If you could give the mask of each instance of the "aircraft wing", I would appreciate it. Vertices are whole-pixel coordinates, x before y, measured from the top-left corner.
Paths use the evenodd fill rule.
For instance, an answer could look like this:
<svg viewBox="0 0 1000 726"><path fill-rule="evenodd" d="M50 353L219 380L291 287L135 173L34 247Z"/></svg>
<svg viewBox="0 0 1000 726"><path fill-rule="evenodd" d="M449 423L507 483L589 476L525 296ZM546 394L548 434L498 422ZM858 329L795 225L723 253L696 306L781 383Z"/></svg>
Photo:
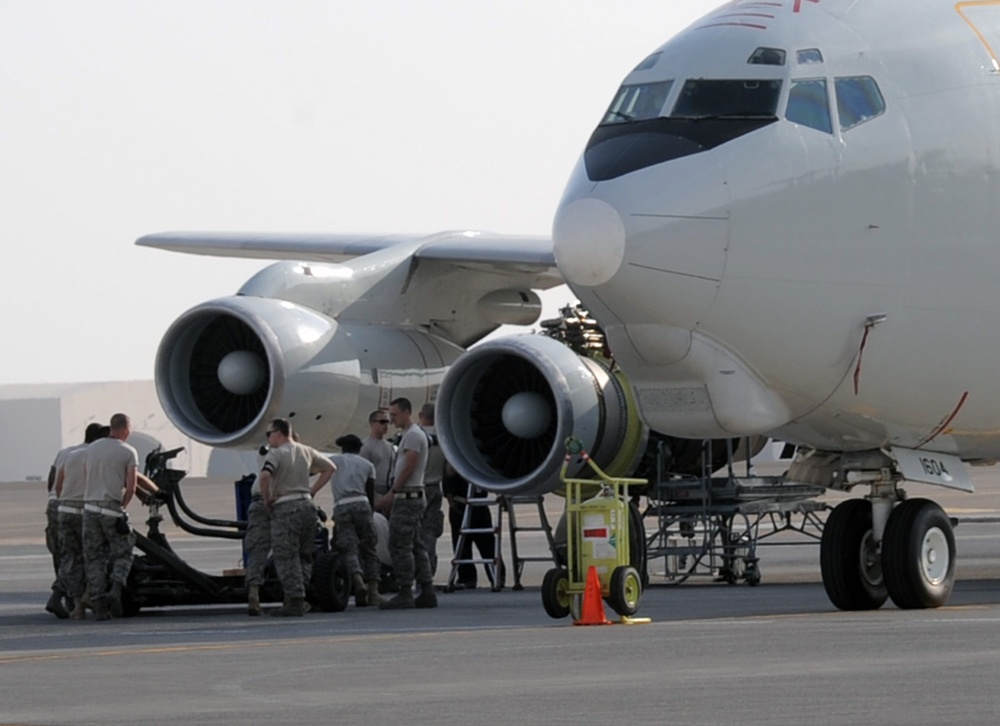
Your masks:
<svg viewBox="0 0 1000 726"><path fill-rule="evenodd" d="M136 245L170 251L209 256L323 262L340 262L387 248L395 245L420 240L424 235L386 235L299 233L209 232L162 232L143 236L136 241Z"/></svg>
<svg viewBox="0 0 1000 726"><path fill-rule="evenodd" d="M540 269L556 267L551 237L501 235L477 232L462 232L437 235L419 248L414 257L423 260L437 260L458 265L469 264L521 265L526 268L536 267Z"/></svg>
<svg viewBox="0 0 1000 726"><path fill-rule="evenodd" d="M399 324L425 326L444 338L465 348L497 328L502 321L526 325L534 304L524 290L545 290L564 283L555 262L551 238L544 236L502 235L488 232L461 230L422 235L373 235L212 232L168 232L145 235L135 242L140 246L198 255L341 264L356 268L350 286L327 286L316 297L297 301L318 309L335 310L339 319L385 324ZM296 300L271 284L284 284L283 272L274 281L266 270L243 286L257 296Z"/></svg>
<svg viewBox="0 0 1000 726"><path fill-rule="evenodd" d="M556 269L551 238L539 236L507 235L470 231L457 231L430 235L414 234L379 235L306 233L182 232L165 232L146 235L135 241L138 246L209 256L339 263L398 245L420 243L413 255L417 260L435 261L469 269L486 269L541 273L545 279L539 287L550 287L563 282Z"/></svg>

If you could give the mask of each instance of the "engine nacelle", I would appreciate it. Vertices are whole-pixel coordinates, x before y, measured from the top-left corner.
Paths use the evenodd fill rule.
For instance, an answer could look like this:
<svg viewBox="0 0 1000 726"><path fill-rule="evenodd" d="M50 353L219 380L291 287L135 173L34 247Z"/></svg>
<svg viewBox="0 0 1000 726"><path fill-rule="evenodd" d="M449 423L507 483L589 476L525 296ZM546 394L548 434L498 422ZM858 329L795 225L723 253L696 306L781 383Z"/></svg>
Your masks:
<svg viewBox="0 0 1000 726"><path fill-rule="evenodd" d="M640 421L627 384L600 359L580 356L558 340L536 335L520 335L493 340L469 350L452 365L442 383L436 402L436 426L445 456L462 476L493 492L508 494L542 494L560 487L559 472L565 458L564 440L571 435L581 439L593 460L611 476L625 476L633 472L645 448L648 431ZM577 457L570 465L567 475L589 478L592 472L583 460Z"/></svg>
<svg viewBox="0 0 1000 726"><path fill-rule="evenodd" d="M343 324L300 304L269 298L234 296L204 303L183 314L165 334L156 357L156 386L160 402L171 421L187 436L211 446L243 446L261 443L266 422L275 417L288 417L304 440L318 448L332 448L334 440L347 430L364 436L368 430L367 415L374 409L387 406L392 397L409 397L415 408L432 399L449 365L463 352L461 348L416 329L399 329L363 324Z"/></svg>

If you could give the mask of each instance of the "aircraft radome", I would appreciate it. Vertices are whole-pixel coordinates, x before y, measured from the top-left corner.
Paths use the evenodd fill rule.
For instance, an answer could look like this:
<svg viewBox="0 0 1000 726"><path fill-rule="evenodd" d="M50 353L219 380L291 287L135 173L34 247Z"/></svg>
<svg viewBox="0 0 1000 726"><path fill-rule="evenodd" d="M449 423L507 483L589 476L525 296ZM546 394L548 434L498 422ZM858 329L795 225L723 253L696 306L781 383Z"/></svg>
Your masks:
<svg viewBox="0 0 1000 726"><path fill-rule="evenodd" d="M668 436L695 439L767 435L799 445L788 478L839 489L868 486L869 496L844 502L830 514L821 547L822 575L830 599L839 609L876 609L889 597L902 608L934 607L946 602L954 581L955 552L951 521L934 502L905 498L899 484L910 480L972 490L965 465L1000 460L1000 392L991 363L1000 355L1000 292L994 280L1000 265L1000 4L930 0L734 0L698 21L643 59L614 93L570 178L549 239L455 231L425 237L168 233L145 236L137 244L185 252L280 259L247 282L237 295L195 306L168 329L157 356L156 385L167 414L188 436L217 447L255 444L270 416L289 415L305 438L320 447L397 394L422 402L436 395L442 447L461 473L498 493L544 492L555 483L567 435L579 436L598 463L615 475L634 472L649 447ZM613 359L539 335L511 336L464 350L503 323L532 324L541 311L537 291L565 281L600 325Z"/></svg>

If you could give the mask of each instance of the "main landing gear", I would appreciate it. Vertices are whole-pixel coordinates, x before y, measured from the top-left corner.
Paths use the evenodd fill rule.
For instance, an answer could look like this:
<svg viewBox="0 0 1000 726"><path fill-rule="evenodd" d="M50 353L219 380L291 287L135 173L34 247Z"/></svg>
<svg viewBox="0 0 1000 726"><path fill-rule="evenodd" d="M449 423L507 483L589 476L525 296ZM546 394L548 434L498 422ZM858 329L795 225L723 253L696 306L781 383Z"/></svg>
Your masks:
<svg viewBox="0 0 1000 726"><path fill-rule="evenodd" d="M841 610L870 610L879 608L889 598L901 609L933 608L945 605L953 588L955 569L955 541L952 522L936 502L925 499L899 500L894 487L883 489L874 486L871 498L847 500L836 506L827 519L821 542L821 567L824 586L832 603Z"/></svg>

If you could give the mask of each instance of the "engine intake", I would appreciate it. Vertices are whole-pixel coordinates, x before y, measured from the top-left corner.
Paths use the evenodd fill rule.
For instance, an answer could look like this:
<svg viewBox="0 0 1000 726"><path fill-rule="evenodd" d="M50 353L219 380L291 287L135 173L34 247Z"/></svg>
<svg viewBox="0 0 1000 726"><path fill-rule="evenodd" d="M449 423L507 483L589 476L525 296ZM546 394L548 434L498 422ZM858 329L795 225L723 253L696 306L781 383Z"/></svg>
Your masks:
<svg viewBox="0 0 1000 726"><path fill-rule="evenodd" d="M332 338L336 329L335 322L315 312L294 304L261 298L233 297L216 300L197 306L180 317L165 334L157 353L156 372L157 392L167 415L183 432L207 444L215 445L239 443L254 435L257 426L266 418L279 415L279 406L287 375L315 356Z"/></svg>
<svg viewBox="0 0 1000 726"><path fill-rule="evenodd" d="M418 406L430 400L448 365L460 355L462 349L423 331L362 324L342 324L306 306L281 300L248 296L235 296L204 303L183 314L166 333L158 351L156 365L157 394L168 417L185 434L208 445L237 447L260 444L266 422L276 417L289 417L304 440L320 449L331 448L337 436L346 431L366 432L368 412L386 405L390 397L407 396Z"/></svg>
<svg viewBox="0 0 1000 726"><path fill-rule="evenodd" d="M626 383L603 359L581 356L552 338L525 334L487 342L463 354L448 371L439 390L436 405L436 422L446 459L467 479L498 494L542 494L559 488L559 472L565 457L564 440L571 435L580 438L593 460L611 476L631 474L645 449L647 430L639 420ZM588 476L589 469L579 457L570 463L569 476Z"/></svg>

